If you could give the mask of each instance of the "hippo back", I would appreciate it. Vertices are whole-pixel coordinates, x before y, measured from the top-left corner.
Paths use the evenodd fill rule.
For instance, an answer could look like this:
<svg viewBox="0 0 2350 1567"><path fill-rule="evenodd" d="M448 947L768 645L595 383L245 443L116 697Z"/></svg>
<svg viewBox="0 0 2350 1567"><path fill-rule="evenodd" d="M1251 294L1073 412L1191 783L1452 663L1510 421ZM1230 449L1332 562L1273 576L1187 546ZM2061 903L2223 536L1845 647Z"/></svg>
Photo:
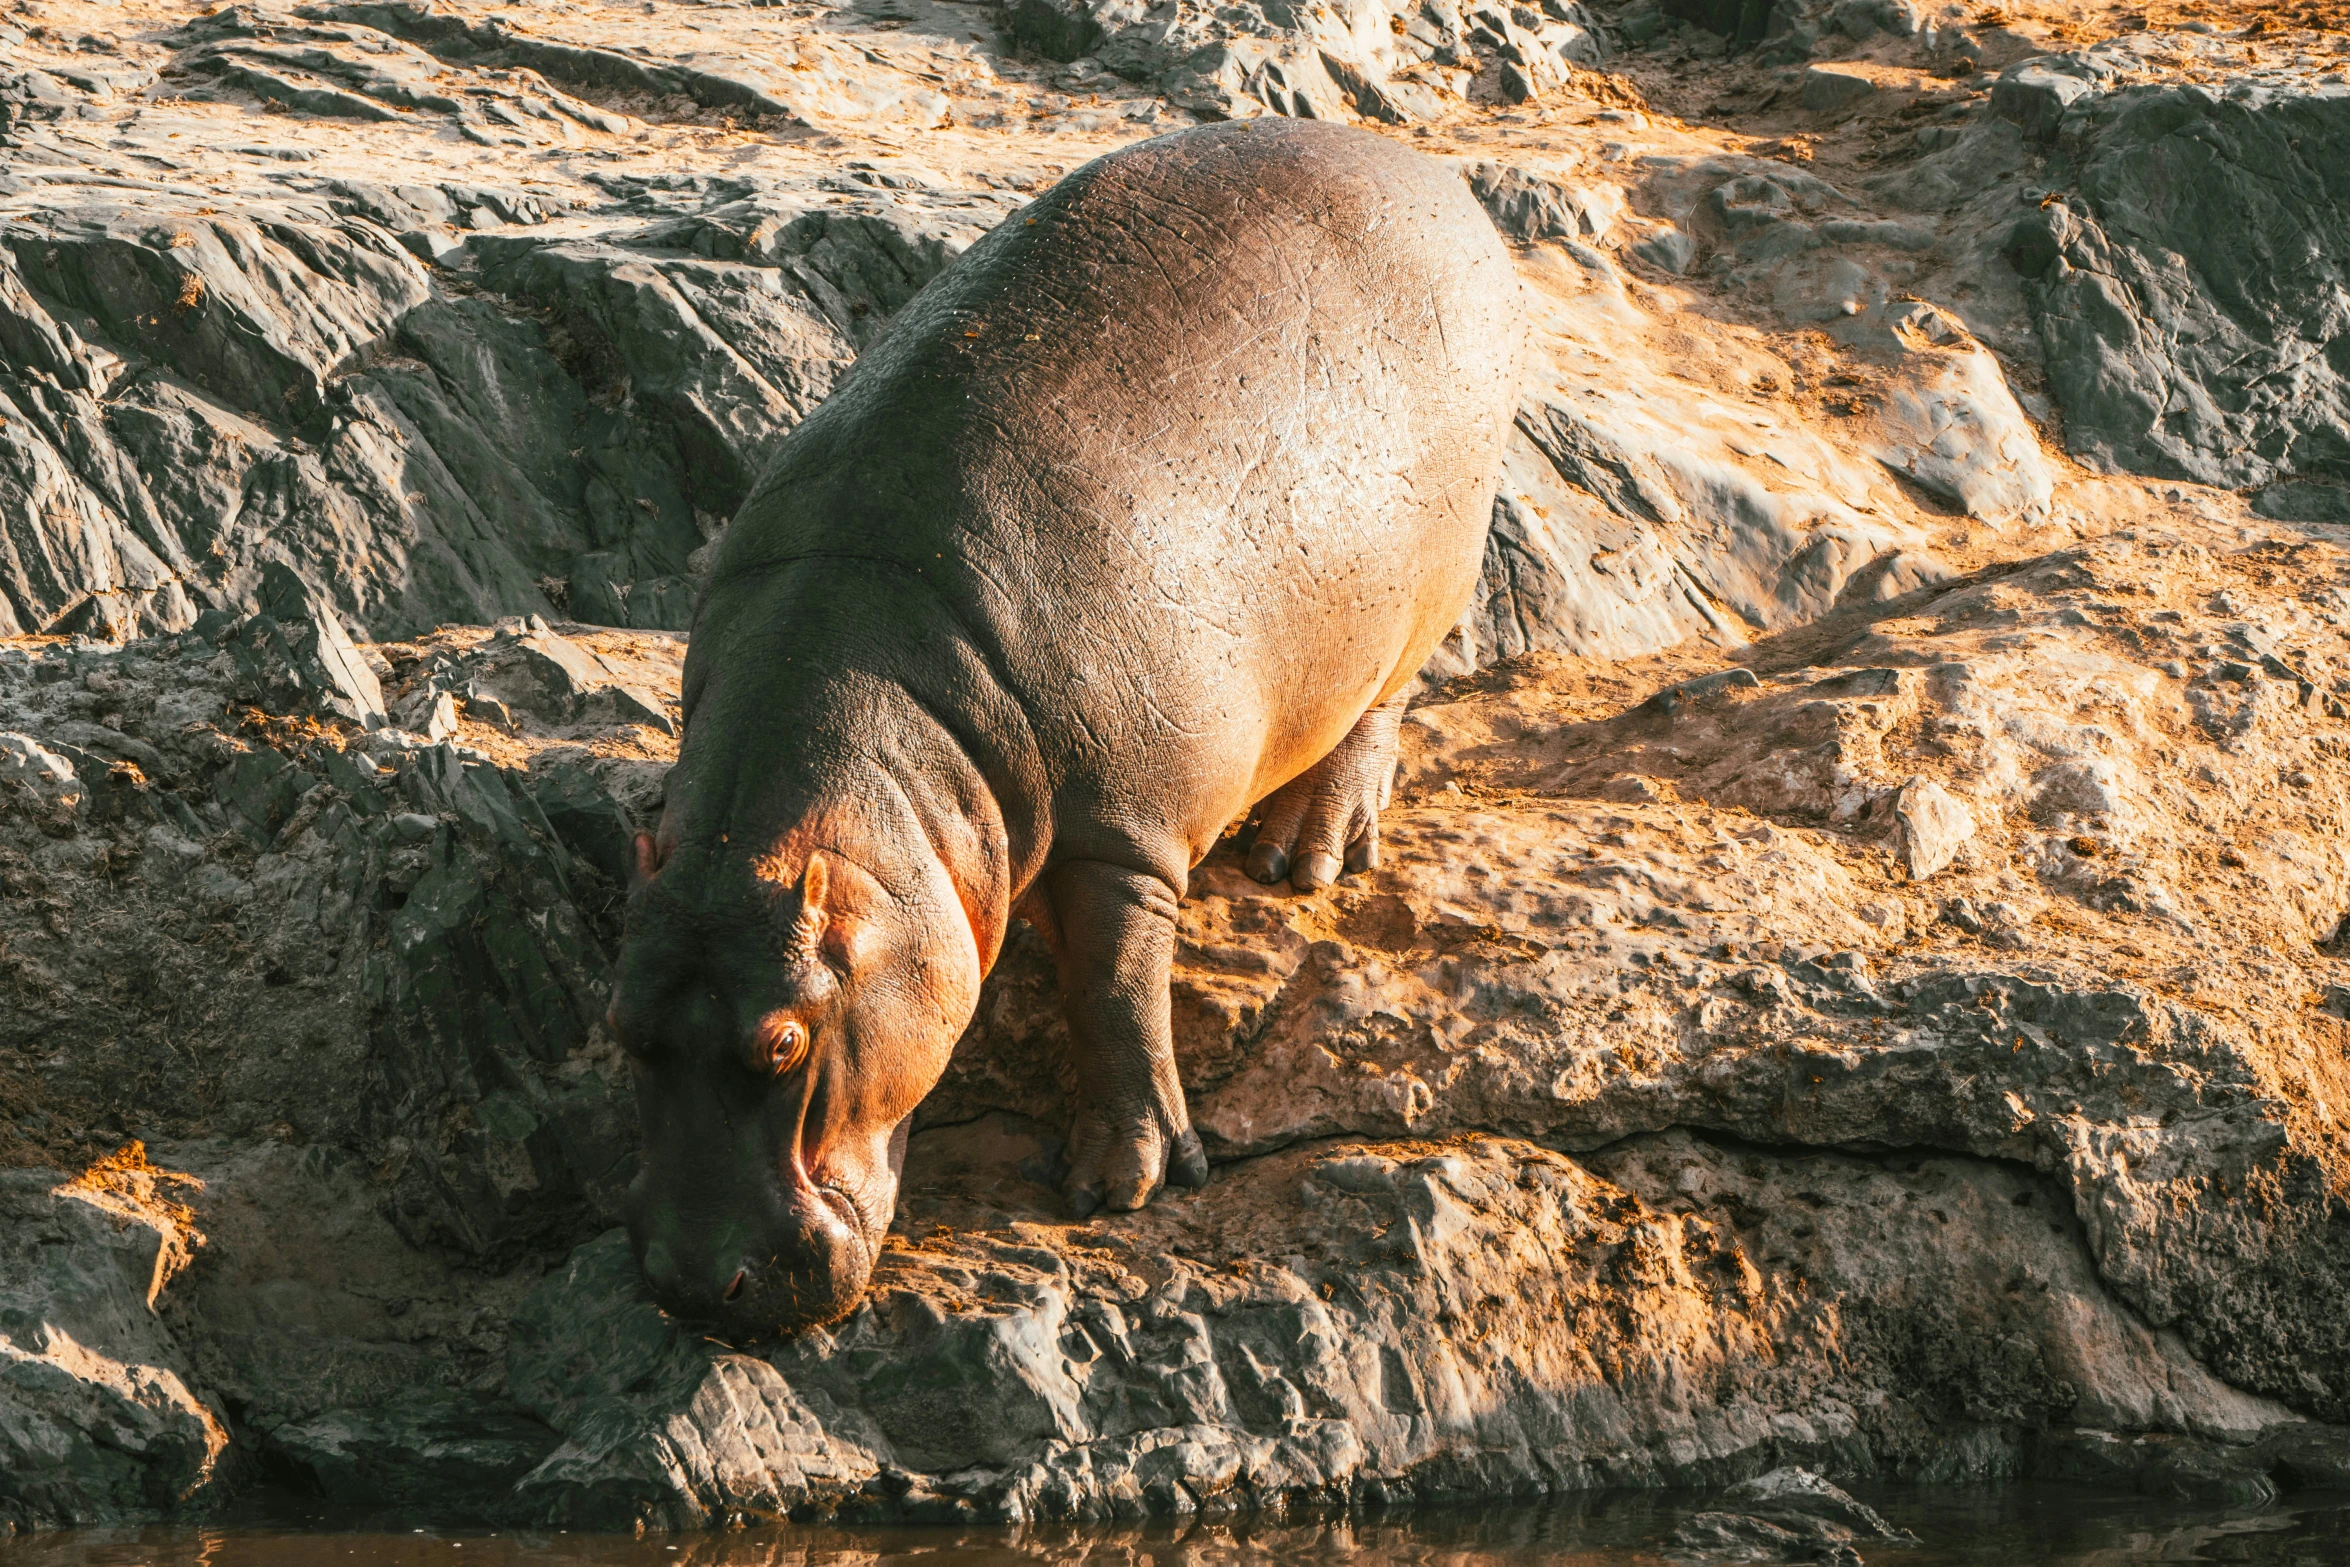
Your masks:
<svg viewBox="0 0 2350 1567"><path fill-rule="evenodd" d="M949 620L1025 711L1056 815L1112 816L1184 837L1196 857L1237 810L1318 760L1366 708L1408 681L1457 617L1477 578L1523 336L1517 275L1457 172L1368 131L1287 120L1207 126L1143 142L1091 162L982 240L916 299L829 401L788 438L722 547L704 617L732 614L727 584L822 558L835 576L900 577L903 614Z"/></svg>

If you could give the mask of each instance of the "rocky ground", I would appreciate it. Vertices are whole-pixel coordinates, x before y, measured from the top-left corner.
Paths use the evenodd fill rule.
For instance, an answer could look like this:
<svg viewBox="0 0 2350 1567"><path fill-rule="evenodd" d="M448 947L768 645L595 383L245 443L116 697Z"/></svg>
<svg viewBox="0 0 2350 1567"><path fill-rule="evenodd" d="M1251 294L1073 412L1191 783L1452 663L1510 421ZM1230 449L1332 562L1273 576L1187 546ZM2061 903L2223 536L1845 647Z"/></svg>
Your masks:
<svg viewBox="0 0 2350 1567"><path fill-rule="evenodd" d="M374 3L215 7L20 0L0 25L0 643L0 1528L200 1511L264 1478L365 1505L571 1526L702 1525L748 1516L1090 1520L1660 1483L1733 1487L1682 1548L1803 1553L1884 1539L1785 1475L2081 1478L2223 1503L2350 1480L2349 1190L2350 452L2342 355L2350 58L2337 5L1916 7L1905 0L1335 5ZM599 1021L627 834L658 809L696 565L775 442L960 247L1087 156L1202 117L1352 117L1454 161L1520 253L1538 338L1477 605L1423 677L1378 874L1306 897L1255 886L1221 850L1195 876L1176 991L1180 1058L1216 1178L1133 1216L1068 1221L1045 1180L1064 1115L1054 1001L1035 942L1016 938L912 1145L895 1239L857 1316L787 1344L732 1346L684 1336L642 1300L614 1219L635 1135L623 1069Z"/></svg>

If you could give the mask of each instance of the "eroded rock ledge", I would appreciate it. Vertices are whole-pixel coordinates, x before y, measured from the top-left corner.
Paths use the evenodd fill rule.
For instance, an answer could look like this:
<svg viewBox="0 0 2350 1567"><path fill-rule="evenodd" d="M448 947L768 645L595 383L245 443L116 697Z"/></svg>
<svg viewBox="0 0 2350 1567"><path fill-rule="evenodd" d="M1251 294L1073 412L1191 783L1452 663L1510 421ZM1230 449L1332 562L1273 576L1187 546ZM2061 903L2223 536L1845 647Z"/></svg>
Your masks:
<svg viewBox="0 0 2350 1567"><path fill-rule="evenodd" d="M521 621L355 651L386 710L377 730L337 716L332 611L291 588L266 617L126 646L38 643L4 660L7 1078L15 1161L64 1167L136 1135L156 1170L93 1211L90 1180L18 1176L4 1418L8 1515L30 1525L202 1506L262 1463L342 1499L585 1526L709 1524L745 1515L1098 1519L1488 1492L1729 1481L1793 1462L1836 1475L2104 1477L2218 1500L2342 1477L2343 1390L2336 938L2350 870L2316 835L2342 806L2346 556L2328 543L2124 534L1950 582L1721 655L1602 665L1535 653L1434 689L1416 713L1381 871L1311 898L1258 889L1219 850L1195 876L1177 982L1178 1049L1217 1177L1138 1216L1067 1221L1048 1184L1060 1109L1057 1028L1041 955L1015 941L912 1145L904 1206L869 1302L840 1326L780 1345L722 1346L679 1333L645 1301L612 1223L632 1137L620 1064L596 1017L626 831L654 809L673 738L677 639Z"/></svg>

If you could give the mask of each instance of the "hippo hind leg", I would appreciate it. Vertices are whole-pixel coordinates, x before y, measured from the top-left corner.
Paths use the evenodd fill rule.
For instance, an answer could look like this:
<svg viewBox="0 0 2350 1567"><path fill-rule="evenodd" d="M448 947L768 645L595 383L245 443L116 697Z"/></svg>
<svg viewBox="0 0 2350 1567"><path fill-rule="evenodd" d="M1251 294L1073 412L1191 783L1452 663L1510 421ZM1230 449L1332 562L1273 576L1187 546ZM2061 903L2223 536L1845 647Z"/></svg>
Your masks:
<svg viewBox="0 0 2350 1567"><path fill-rule="evenodd" d="M1259 882L1271 884L1288 877L1299 890L1312 890L1333 882L1339 875L1376 868L1379 859L1378 816L1390 798L1404 700L1400 696L1367 711L1339 745L1312 768L1264 800L1251 813L1252 844L1247 859L1248 872Z"/></svg>

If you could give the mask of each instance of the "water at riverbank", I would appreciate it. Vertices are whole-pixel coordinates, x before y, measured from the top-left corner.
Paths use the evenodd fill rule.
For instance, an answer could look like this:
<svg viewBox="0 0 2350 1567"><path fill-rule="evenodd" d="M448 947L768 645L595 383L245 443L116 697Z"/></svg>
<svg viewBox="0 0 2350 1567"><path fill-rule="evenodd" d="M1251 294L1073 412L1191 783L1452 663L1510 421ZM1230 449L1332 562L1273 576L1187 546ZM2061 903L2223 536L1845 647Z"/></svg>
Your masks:
<svg viewBox="0 0 2350 1567"><path fill-rule="evenodd" d="M63 1532L0 1542L4 1567L270 1567L333 1563L348 1567L530 1567L551 1562L617 1567L965 1567L1014 1567L1027 1563L1101 1563L1119 1567L1220 1567L1247 1562L1356 1567L1632 1567L1674 1561L1668 1539L1679 1522L1711 1501L1703 1495L1636 1494L1549 1502L1509 1502L1299 1524L1235 1523L1131 1531L782 1527L693 1535L610 1536L499 1531L411 1531L382 1524L342 1527L315 1516L288 1513L275 1522ZM2121 1567L2125 1564L2212 1562L2277 1567L2350 1565L2350 1496L2299 1496L2268 1507L2220 1511L2138 1496L2027 1484L1994 1491L1888 1487L1860 1493L1923 1543L1912 1549L1873 1548L1868 1559L1915 1567Z"/></svg>

